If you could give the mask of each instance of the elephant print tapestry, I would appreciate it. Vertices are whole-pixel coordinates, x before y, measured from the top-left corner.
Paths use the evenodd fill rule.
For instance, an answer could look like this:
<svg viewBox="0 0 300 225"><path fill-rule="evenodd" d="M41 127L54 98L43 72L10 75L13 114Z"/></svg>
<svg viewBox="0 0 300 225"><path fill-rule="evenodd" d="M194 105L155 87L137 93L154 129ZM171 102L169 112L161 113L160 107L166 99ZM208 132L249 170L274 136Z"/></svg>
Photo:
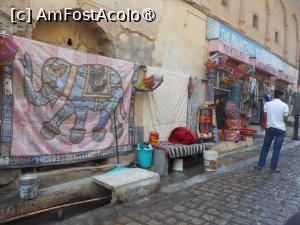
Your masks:
<svg viewBox="0 0 300 225"><path fill-rule="evenodd" d="M11 159L17 164L31 164L60 163L111 156L115 153L115 138L117 135L120 152L130 151L129 132L130 111L132 91L132 78L135 64L129 62L76 51L18 37L12 37L19 48L12 68L13 100L12 138L10 148ZM115 109L116 119L115 124L113 114ZM113 125L116 124L116 133Z"/></svg>

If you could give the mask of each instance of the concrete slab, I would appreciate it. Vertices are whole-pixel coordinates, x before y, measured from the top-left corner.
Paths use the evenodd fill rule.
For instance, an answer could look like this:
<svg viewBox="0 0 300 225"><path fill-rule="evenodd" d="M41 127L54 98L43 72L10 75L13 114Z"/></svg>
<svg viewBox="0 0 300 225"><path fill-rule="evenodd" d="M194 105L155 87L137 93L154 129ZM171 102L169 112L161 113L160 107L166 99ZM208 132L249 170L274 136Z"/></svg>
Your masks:
<svg viewBox="0 0 300 225"><path fill-rule="evenodd" d="M159 174L153 172L138 168L127 169L122 171L97 175L93 177L93 181L99 185L112 190L112 198L111 203L130 201L150 194L154 192L159 189L160 183L160 178Z"/></svg>

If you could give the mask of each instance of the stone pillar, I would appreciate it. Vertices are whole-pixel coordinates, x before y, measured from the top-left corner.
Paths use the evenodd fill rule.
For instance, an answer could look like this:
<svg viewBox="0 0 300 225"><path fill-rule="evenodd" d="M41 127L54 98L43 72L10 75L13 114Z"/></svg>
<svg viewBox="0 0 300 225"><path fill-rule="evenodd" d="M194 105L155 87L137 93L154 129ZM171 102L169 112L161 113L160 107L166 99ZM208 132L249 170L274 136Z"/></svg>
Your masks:
<svg viewBox="0 0 300 225"><path fill-rule="evenodd" d="M267 4L267 8L266 12L267 11L266 26L265 41L265 43L266 47L270 47L270 26L269 28L270 18L271 12L268 2Z"/></svg>
<svg viewBox="0 0 300 225"><path fill-rule="evenodd" d="M240 4L239 17L239 25L242 27L245 23L245 0L240 0Z"/></svg>
<svg viewBox="0 0 300 225"><path fill-rule="evenodd" d="M270 26L271 10L270 1L267 1L266 9L267 13L266 28L265 40L265 44L267 48L270 48L270 43L271 39L270 34Z"/></svg>
<svg viewBox="0 0 300 225"><path fill-rule="evenodd" d="M288 50L287 43L287 38L288 30L288 26L286 23L284 26L284 38L283 53L284 57L287 57Z"/></svg>

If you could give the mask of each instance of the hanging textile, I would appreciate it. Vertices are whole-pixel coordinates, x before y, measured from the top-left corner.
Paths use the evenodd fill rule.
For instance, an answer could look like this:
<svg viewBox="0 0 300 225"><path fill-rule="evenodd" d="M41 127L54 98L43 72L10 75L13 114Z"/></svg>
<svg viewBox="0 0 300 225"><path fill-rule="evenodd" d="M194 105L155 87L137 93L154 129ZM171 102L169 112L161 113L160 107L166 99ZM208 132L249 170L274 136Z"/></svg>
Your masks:
<svg viewBox="0 0 300 225"><path fill-rule="evenodd" d="M242 99L243 99L241 103L241 107L242 125L243 127L247 127L248 126L249 118L249 112L250 114L249 108L249 104L250 96L248 90L248 88L249 80L243 80L242 87Z"/></svg>
<svg viewBox="0 0 300 225"><path fill-rule="evenodd" d="M258 81L254 78L249 78L248 84L248 88L249 98L250 103L249 103L251 108L256 106L258 102L258 91L259 85Z"/></svg>
<svg viewBox="0 0 300 225"><path fill-rule="evenodd" d="M129 120L132 90L132 79L134 68L133 63L80 52L18 37L12 37L19 48L16 59L13 64L13 102L12 124L12 136L10 146L10 158L9 164L20 165L35 165L72 162L111 156L115 154L115 136L118 136L119 147L120 152L127 152L131 150L129 139ZM112 111L116 108L117 117L117 135L112 126Z"/></svg>
<svg viewBox="0 0 300 225"><path fill-rule="evenodd" d="M187 75L176 73L169 71L151 67L147 67L147 74L153 74L160 75L164 77L164 81L160 87L153 92L145 93L143 97L143 118L143 122L145 134L145 141L147 141L148 135L151 131L155 131L159 132L161 141L167 141L172 129L183 126L187 126L187 114L188 94L188 90L189 76Z"/></svg>
<svg viewBox="0 0 300 225"><path fill-rule="evenodd" d="M190 81L189 90L188 106L187 119L187 126L192 132L197 133L197 120L198 110L200 106L200 79L197 77L191 77Z"/></svg>

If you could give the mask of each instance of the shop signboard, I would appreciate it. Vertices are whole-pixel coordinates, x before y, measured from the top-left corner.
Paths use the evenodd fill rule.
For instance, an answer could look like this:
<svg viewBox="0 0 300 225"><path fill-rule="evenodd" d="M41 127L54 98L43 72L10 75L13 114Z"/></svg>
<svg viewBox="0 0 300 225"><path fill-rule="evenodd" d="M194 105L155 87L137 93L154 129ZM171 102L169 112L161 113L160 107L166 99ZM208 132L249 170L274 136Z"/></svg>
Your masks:
<svg viewBox="0 0 300 225"><path fill-rule="evenodd" d="M245 37L239 33L231 29L219 22L211 18L208 18L207 25L207 40L217 39L221 40L238 49L241 51L246 52L252 57L257 59L260 64L259 66L266 67L270 67L273 72L274 67L277 71L280 70L286 72L284 73L289 73L289 65L278 57L267 50L255 42Z"/></svg>
<svg viewBox="0 0 300 225"><path fill-rule="evenodd" d="M291 75L286 73L285 72L280 70L279 72L279 76L278 78L286 81L292 84L296 84L297 82L297 77Z"/></svg>
<svg viewBox="0 0 300 225"><path fill-rule="evenodd" d="M250 63L254 65L256 67L260 69L276 76L279 76L279 71L275 68L269 64L265 64L264 62L260 61L259 60L255 58L251 58L250 61Z"/></svg>
<svg viewBox="0 0 300 225"><path fill-rule="evenodd" d="M210 40L208 44L208 51L210 52L214 52L216 51L221 52L231 57L243 62L247 63L251 62L249 61L250 57L248 53L240 50L230 45L223 41L219 40Z"/></svg>

